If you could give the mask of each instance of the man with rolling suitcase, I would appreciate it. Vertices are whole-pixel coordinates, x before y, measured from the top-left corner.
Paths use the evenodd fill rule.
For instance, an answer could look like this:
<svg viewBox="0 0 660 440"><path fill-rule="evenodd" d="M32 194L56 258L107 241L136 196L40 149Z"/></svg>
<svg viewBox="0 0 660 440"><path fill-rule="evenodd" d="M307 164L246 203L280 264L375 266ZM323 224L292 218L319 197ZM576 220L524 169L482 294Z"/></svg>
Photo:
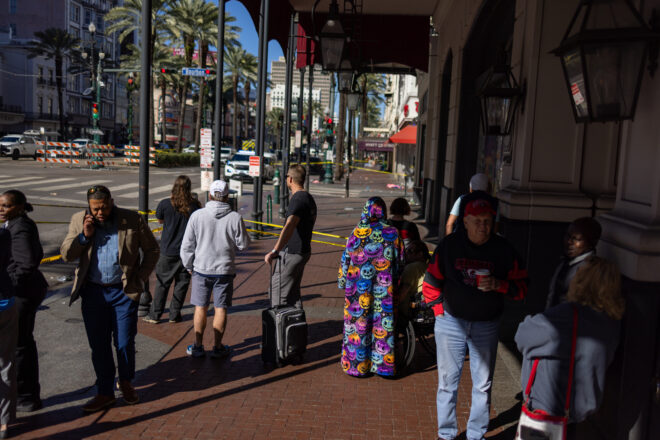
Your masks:
<svg viewBox="0 0 660 440"><path fill-rule="evenodd" d="M311 237L317 214L317 208L313 197L303 188L306 172L300 164L290 166L286 176L286 183L292 195L288 206L286 223L272 251L265 255L265 262L270 265L270 279L269 296L271 307L262 313L262 358L264 362L278 365L295 360L300 360L306 348L307 340L307 327L305 313L302 307L300 286L305 265L311 256Z"/></svg>
<svg viewBox="0 0 660 440"><path fill-rule="evenodd" d="M317 207L313 198L303 187L306 174L305 168L297 163L290 166L286 176L286 183L291 194L291 198L287 209L285 225L273 249L265 257L265 262L269 264L275 259L275 269L272 273L272 284L278 287L276 292L271 291L271 306L287 305L302 309L300 286L305 265L311 256L311 243L312 233L317 215Z"/></svg>

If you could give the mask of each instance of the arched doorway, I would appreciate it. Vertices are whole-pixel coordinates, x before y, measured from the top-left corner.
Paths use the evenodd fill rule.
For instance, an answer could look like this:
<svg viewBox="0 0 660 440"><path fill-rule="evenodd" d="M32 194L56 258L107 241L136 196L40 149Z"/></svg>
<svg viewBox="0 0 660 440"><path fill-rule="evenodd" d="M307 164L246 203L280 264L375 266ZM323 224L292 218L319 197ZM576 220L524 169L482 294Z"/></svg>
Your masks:
<svg viewBox="0 0 660 440"><path fill-rule="evenodd" d="M486 1L473 25L472 29L464 48L460 97L459 122L455 163L453 199L468 191L470 177L477 172L486 172L494 184L497 179L497 167L493 164L500 159L499 138L491 136L483 136L480 124L480 104L476 94L487 70L496 64L504 49L508 60L510 60L511 46L515 16L515 2L510 0L491 0Z"/></svg>

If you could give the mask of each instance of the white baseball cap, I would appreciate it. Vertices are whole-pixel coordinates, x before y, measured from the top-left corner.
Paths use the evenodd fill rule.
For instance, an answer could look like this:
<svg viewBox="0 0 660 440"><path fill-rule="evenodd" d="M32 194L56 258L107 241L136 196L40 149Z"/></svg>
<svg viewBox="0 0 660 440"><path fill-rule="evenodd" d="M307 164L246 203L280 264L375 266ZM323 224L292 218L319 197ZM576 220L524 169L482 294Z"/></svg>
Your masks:
<svg viewBox="0 0 660 440"><path fill-rule="evenodd" d="M209 191L210 194L217 198L224 197L228 195L228 187L227 183L223 180L216 180L211 183Z"/></svg>
<svg viewBox="0 0 660 440"><path fill-rule="evenodd" d="M488 191L489 181L488 176L482 173L474 174L470 180L470 188L474 191Z"/></svg>

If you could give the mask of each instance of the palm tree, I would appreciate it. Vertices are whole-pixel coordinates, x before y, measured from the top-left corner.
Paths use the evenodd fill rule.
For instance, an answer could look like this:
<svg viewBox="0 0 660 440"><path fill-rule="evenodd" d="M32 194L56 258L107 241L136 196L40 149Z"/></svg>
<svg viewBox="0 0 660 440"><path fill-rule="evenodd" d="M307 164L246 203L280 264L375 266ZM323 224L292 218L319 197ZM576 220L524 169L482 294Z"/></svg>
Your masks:
<svg viewBox="0 0 660 440"><path fill-rule="evenodd" d="M139 32L141 28L141 20L142 0L125 0L124 5L113 7L103 18L108 24L105 31L110 34L119 32L118 39L120 43L135 32ZM162 35L166 30L166 17L165 13L171 0L152 0L152 28L150 44L153 52L155 43L158 37Z"/></svg>
<svg viewBox="0 0 660 440"><path fill-rule="evenodd" d="M246 52L243 59L243 69L242 73L244 81L244 135L247 139L249 135L249 108L251 85L252 83L256 83L257 79L257 74L258 62L257 57L252 54Z"/></svg>
<svg viewBox="0 0 660 440"><path fill-rule="evenodd" d="M80 44L80 40L63 29L55 28L49 28L43 31L39 31L34 34L37 40L33 42L28 49L30 58L41 56L47 59L51 59L55 61L56 83L58 98L58 111L60 120L59 125L62 137L65 138L67 134L66 126L66 118L64 113L63 92L63 63L65 59L70 58Z"/></svg>
<svg viewBox="0 0 660 440"><path fill-rule="evenodd" d="M271 130L276 139L276 149L281 149L281 134L284 122L284 109L277 107L274 108L266 114L266 123L267 127Z"/></svg>
<svg viewBox="0 0 660 440"><path fill-rule="evenodd" d="M360 83L360 89L362 93L361 105L359 122L361 123L358 132L360 137L364 137L364 129L369 123L374 122L374 109L384 102L383 91L386 85L384 76L381 74L363 74L358 80ZM376 115L380 115L379 109Z"/></svg>
<svg viewBox="0 0 660 440"><path fill-rule="evenodd" d="M238 145L238 89L239 81L243 73L244 59L246 55L246 51L239 47L232 47L227 50L225 58L226 71L231 79L233 99L232 112L232 138L233 148L240 149Z"/></svg>

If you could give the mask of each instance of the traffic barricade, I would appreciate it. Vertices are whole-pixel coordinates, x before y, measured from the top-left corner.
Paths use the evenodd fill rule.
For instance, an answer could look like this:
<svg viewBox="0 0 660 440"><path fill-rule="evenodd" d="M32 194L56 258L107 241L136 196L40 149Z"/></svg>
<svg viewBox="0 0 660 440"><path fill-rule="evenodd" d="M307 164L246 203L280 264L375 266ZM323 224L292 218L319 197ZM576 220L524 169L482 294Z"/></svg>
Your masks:
<svg viewBox="0 0 660 440"><path fill-rule="evenodd" d="M124 162L130 165L136 164L140 164L140 146L130 145L125 145L124 156L128 156L124 158ZM156 165L156 148L150 146L149 151L149 165Z"/></svg>

